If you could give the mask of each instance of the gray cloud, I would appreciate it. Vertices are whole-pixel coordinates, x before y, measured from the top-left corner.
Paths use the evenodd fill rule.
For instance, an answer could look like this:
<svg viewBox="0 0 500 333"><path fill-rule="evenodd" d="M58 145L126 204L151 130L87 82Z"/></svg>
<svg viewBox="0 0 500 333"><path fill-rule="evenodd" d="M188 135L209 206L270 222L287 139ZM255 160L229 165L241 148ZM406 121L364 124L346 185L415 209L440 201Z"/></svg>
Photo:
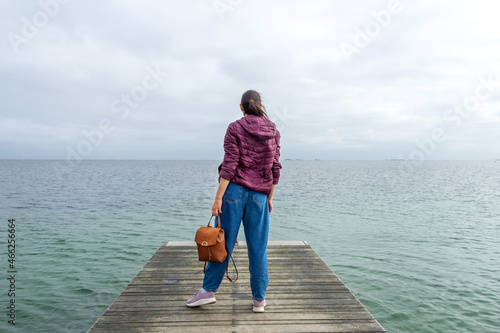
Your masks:
<svg viewBox="0 0 500 333"><path fill-rule="evenodd" d="M96 2L43 0L39 2L4 2L1 14L0 69L0 158L66 158L69 149L91 148L84 158L169 159L222 159L222 138L228 123L242 117L238 107L241 94L249 88L260 91L271 118L277 123L282 133L282 158L361 159L407 158L420 142L431 139L434 129L443 129L447 139L438 143L428 159L457 158L486 159L499 157L498 148L492 144L499 141L500 51L497 35L500 25L495 16L499 5L494 1L400 2L400 12L391 15L386 26L379 25L379 30L347 61L339 47L343 43L354 45L356 37L387 12L391 1L358 1L349 3L326 1L244 1L219 16L211 1L118 1ZM476 93L477 86L490 75L495 86L480 89L484 96L475 110L461 114L448 111ZM43 20L42 4L48 4L52 15L28 38L24 35L26 20L33 23L34 15ZM157 86L149 71L159 66L164 74ZM13 34L25 39L14 48L11 43Z"/></svg>

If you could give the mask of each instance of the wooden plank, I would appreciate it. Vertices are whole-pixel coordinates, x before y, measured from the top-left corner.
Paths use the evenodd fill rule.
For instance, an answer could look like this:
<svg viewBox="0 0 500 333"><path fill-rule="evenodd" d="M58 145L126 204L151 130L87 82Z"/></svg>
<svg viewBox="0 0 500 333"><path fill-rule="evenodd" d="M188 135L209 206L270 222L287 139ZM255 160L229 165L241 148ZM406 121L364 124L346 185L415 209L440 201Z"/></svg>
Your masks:
<svg viewBox="0 0 500 333"><path fill-rule="evenodd" d="M270 243L268 249L270 282L266 295L267 304L265 313L252 313L246 244L242 243L238 244L233 253L240 272L240 277L236 284L232 284L225 280L216 294L217 304L195 308L187 308L184 303L201 287L203 274L193 274L203 266L197 259L197 251L193 242L176 242L173 244L165 243L144 266L130 283L89 330L88 333L114 332L228 332L386 332L383 328L340 280L308 245L302 242L292 242Z"/></svg>

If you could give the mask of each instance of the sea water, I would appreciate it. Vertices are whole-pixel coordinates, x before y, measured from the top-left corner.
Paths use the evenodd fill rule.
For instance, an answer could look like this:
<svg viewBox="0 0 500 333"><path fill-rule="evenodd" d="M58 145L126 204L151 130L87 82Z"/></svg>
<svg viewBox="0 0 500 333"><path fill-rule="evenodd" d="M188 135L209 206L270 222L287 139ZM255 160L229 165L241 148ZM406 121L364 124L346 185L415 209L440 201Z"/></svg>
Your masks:
<svg viewBox="0 0 500 333"><path fill-rule="evenodd" d="M383 326L390 332L500 332L500 164L493 161L427 161L409 168L400 161L283 161L282 176L276 190L270 232L270 240L306 240ZM0 162L1 179L0 240L3 255L0 259L0 286L0 332L86 332L161 245L170 240L193 240L195 230L208 221L217 186L217 161L68 161L4 160ZM8 244L13 234L15 241L14 261L8 262ZM8 296L12 283L8 280L11 262L15 271L14 296ZM12 299L15 303L15 326L8 323L10 319ZM8 227L8 219L15 219L15 230ZM238 239L245 240L241 232Z"/></svg>

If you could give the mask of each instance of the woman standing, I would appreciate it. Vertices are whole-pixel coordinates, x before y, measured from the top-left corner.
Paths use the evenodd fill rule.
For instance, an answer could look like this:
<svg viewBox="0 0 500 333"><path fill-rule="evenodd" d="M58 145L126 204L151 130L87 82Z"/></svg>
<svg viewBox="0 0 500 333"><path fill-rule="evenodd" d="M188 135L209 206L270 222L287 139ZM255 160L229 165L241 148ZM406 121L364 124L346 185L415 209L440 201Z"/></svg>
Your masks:
<svg viewBox="0 0 500 333"><path fill-rule="evenodd" d="M249 261L250 283L252 291L254 312L264 312L265 300L265 295L269 280L268 275L267 248L269 229L269 215L273 209L272 201L275 188L280 176L281 165L279 161L280 151L280 134L273 122L269 120L261 102L260 93L249 89L242 95L240 107L244 117L228 126L224 141L224 147L225 153L223 162L219 168L219 185L212 209L212 215L217 216L217 220L224 230L228 252L228 259L234 248L241 222L243 221L245 236L247 244ZM202 287L185 305L192 307L215 303L215 293L223 279L226 267L226 261L220 263L208 262Z"/></svg>

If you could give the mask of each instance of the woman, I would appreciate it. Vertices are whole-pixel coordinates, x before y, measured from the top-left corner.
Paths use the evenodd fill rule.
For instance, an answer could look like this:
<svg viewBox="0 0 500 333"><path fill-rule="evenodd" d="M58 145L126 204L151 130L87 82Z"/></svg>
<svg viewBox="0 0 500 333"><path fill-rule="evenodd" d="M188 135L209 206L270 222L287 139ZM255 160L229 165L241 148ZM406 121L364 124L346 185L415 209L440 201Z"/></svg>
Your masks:
<svg viewBox="0 0 500 333"><path fill-rule="evenodd" d="M250 283L252 291L253 312L264 312L266 290L269 280L268 276L267 247L269 228L269 215L273 209L272 201L275 188L280 176L281 165L279 161L280 151L280 134L273 122L269 120L261 102L261 98L258 92L249 90L242 95L240 107L244 117L228 126L224 141L224 147L225 153L223 162L219 168L219 185L212 209L212 214L224 229L227 248L232 253L240 226L242 220L247 244L249 261ZM186 304L190 307L216 303L215 294L224 276L226 265L225 261L221 263L208 262L202 287Z"/></svg>

